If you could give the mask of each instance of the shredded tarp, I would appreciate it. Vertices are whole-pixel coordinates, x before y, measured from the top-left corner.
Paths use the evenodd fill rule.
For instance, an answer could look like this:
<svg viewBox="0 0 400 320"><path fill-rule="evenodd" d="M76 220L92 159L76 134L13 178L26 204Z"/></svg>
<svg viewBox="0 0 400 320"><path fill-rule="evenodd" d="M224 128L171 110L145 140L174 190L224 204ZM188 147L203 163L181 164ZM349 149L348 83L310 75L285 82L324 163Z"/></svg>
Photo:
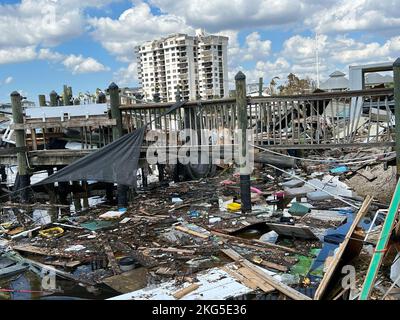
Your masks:
<svg viewBox="0 0 400 320"><path fill-rule="evenodd" d="M126 135L125 135L95 152L84 157L76 161L47 178L37 183L36 185L41 185L58 182L81 181L97 181L115 183L132 187L136 187L137 177L137 171L139 164L140 154L145 132L148 124ZM160 116L160 117L170 113L183 106L186 102L178 102L169 108L167 112Z"/></svg>

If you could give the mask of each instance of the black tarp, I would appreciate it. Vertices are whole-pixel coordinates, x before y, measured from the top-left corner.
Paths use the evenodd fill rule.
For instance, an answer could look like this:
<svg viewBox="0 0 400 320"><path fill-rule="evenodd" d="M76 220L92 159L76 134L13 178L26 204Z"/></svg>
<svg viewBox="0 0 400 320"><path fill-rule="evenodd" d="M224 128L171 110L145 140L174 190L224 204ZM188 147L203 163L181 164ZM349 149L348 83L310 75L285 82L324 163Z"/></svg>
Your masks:
<svg viewBox="0 0 400 320"><path fill-rule="evenodd" d="M145 132L148 124L126 135L125 135L95 152L84 157L76 161L45 179L35 185L40 185L58 182L81 181L97 181L115 183L132 187L136 187L137 175L141 148L143 141ZM183 106L186 102L177 102L168 109L165 114L161 115L160 117L170 113Z"/></svg>
<svg viewBox="0 0 400 320"><path fill-rule="evenodd" d="M98 181L116 183L129 186L136 186L136 181L137 171L141 148L146 127L141 127L133 132L125 135L95 152L84 157L65 167L49 177L39 182L40 185L57 182L64 182L86 180Z"/></svg>

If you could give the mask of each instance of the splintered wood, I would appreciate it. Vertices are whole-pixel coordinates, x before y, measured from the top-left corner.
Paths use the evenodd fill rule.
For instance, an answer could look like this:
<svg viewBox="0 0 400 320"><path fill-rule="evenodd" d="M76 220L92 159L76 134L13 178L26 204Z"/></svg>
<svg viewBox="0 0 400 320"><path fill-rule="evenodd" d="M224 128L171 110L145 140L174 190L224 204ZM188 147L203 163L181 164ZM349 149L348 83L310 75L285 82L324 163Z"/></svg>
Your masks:
<svg viewBox="0 0 400 320"><path fill-rule="evenodd" d="M114 273L116 275L121 273L121 270L116 260L113 252L108 242L104 241L103 240L103 245L105 249L109 262Z"/></svg>
<svg viewBox="0 0 400 320"><path fill-rule="evenodd" d="M183 298L185 296L194 291L200 287L200 285L196 283L190 285L189 286L178 291L173 294L174 298L179 299Z"/></svg>
<svg viewBox="0 0 400 320"><path fill-rule="evenodd" d="M242 267L246 269L243 276L247 275L249 278L254 277L250 280L257 279L262 280L263 285L267 285L274 289L278 290L287 296L295 300L311 300L311 298L280 282L275 279L271 276L261 270L249 261L235 251L231 249L224 249L220 250L233 260L239 263Z"/></svg>

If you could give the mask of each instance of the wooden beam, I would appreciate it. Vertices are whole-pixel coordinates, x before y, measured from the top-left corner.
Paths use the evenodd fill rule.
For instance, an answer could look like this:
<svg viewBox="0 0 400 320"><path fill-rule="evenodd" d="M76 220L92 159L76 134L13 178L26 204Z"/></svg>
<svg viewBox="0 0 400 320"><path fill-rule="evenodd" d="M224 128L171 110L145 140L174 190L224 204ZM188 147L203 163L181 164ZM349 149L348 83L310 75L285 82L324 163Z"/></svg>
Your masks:
<svg viewBox="0 0 400 320"><path fill-rule="evenodd" d="M176 226L175 229L194 236L199 237L203 239L208 239L209 237L209 235L200 233L187 228L182 226Z"/></svg>
<svg viewBox="0 0 400 320"><path fill-rule="evenodd" d="M194 283L190 285L189 286L178 291L173 294L174 298L179 299L180 299L185 296L194 291L200 287L200 285L196 283Z"/></svg>
<svg viewBox="0 0 400 320"><path fill-rule="evenodd" d="M295 300L312 300L311 298L282 283L278 281L271 276L262 271L249 261L232 249L224 249L221 251L232 259L253 272L271 286L291 298Z"/></svg>
<svg viewBox="0 0 400 320"><path fill-rule="evenodd" d="M108 258L109 262L114 273L114 275L120 274L122 272L116 260L113 252L108 242L107 241L103 241L103 245Z"/></svg>
<svg viewBox="0 0 400 320"><path fill-rule="evenodd" d="M360 222L367 212L372 202L372 197L367 196L358 212L356 217L347 233L344 241L340 245L325 274L316 291L314 298L316 301L322 298L340 262L342 257L345 252L350 239L352 238L354 233L357 226Z"/></svg>
<svg viewBox="0 0 400 320"><path fill-rule="evenodd" d="M269 248L276 249L292 253L298 254L302 254L302 253L294 249L283 246L265 242L263 242L259 240L253 240L245 239L229 235L215 231L211 231L212 234L217 236L220 237L225 238L229 240L247 244L247 245L251 245L255 246L258 245L259 250L268 250L268 247Z"/></svg>
<svg viewBox="0 0 400 320"><path fill-rule="evenodd" d="M109 119L108 117L100 116L96 116L86 119L87 118L79 119L71 119L63 121L59 119L46 119L45 123L41 120L35 119L26 119L25 123L21 124L12 124L10 129L19 130L34 129L43 128L47 129L52 128L72 128L89 127L112 126L116 125L116 119Z"/></svg>

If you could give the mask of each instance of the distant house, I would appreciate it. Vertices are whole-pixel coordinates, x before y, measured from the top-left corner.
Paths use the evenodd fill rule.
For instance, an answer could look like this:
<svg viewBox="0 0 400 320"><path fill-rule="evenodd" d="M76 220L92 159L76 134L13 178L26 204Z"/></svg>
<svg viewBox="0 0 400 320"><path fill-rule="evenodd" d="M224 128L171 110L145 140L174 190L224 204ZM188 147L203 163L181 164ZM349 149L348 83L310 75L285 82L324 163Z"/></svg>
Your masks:
<svg viewBox="0 0 400 320"><path fill-rule="evenodd" d="M34 107L36 106L35 102L27 100L22 100L22 106L23 108Z"/></svg>
<svg viewBox="0 0 400 320"><path fill-rule="evenodd" d="M382 75L378 73L369 73L365 74L365 85L368 89L368 87L373 87L375 86L384 84L384 85L388 84L393 83L394 80L392 76L388 75Z"/></svg>
<svg viewBox="0 0 400 320"><path fill-rule="evenodd" d="M321 83L320 88L320 89L331 92L345 91L348 90L349 86L349 80L346 78L344 73L340 71L335 71L329 75L329 78L325 81Z"/></svg>
<svg viewBox="0 0 400 320"><path fill-rule="evenodd" d="M327 80L321 83L320 89L330 92L334 92L350 90L350 84L349 80L345 77L346 75L340 71L336 71L331 74ZM382 75L378 73L374 72L372 73L366 73L364 81L365 88L369 88L374 87L380 85L385 85L393 83L393 77L389 75Z"/></svg>

